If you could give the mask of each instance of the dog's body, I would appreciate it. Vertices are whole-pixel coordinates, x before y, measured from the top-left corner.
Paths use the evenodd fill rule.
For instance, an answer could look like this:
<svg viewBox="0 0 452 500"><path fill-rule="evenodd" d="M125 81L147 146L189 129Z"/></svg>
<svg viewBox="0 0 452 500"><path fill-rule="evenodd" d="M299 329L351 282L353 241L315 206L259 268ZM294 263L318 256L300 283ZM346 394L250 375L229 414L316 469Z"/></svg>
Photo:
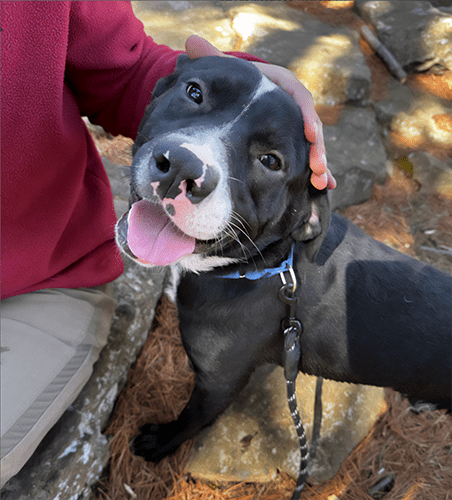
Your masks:
<svg viewBox="0 0 452 500"><path fill-rule="evenodd" d="M159 233L155 238L164 257L159 266L175 260L191 271L182 275L178 286L177 299L183 343L195 370L195 388L189 402L177 420L164 425L146 425L134 443L135 453L157 462L210 423L227 407L247 382L254 369L265 362L282 364L283 340L281 321L286 315L286 306L277 296L282 284L279 275L257 279L231 279L229 275L277 267L287 256L294 244L294 267L298 283L296 316L302 323L300 371L340 381L392 387L414 398L428 401L450 409L452 378L452 277L375 241L342 217L333 214L328 230L330 215L325 191L317 191L309 184L308 150L300 111L288 95L262 77L250 63L234 59L203 58L191 63L182 58L174 76L162 81L156 89L156 98L144 116L136 146L132 177L135 204L130 216L118 223L117 242L130 257L155 264L159 253L158 248L148 252L151 237L140 236L154 221L153 202L178 229L166 237L167 222L159 222Z"/></svg>

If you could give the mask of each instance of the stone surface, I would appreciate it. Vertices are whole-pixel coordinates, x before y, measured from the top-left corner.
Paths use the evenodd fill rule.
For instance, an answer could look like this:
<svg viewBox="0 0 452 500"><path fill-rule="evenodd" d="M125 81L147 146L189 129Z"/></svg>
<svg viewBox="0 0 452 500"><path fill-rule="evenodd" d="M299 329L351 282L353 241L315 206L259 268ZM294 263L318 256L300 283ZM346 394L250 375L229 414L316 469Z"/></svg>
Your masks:
<svg viewBox="0 0 452 500"><path fill-rule="evenodd" d="M202 1L150 1L133 1L132 6L137 17L143 22L146 33L152 37L156 43L167 45L176 50L184 50L185 42L190 35L197 34L206 38L218 48L223 51L234 51L234 38L235 34L231 27L231 21L228 16L222 2Z"/></svg>
<svg viewBox="0 0 452 500"><path fill-rule="evenodd" d="M418 97L422 97L422 93L418 92L406 85L401 85L393 79L386 86L387 91L384 99L373 104L374 109L376 114L376 118L379 124L388 129L390 129L393 120L399 113L408 111Z"/></svg>
<svg viewBox="0 0 452 500"><path fill-rule="evenodd" d="M388 128L391 132L395 132L404 138L409 144L410 139L413 145L422 138L427 141L445 147L452 145L452 107L449 102L448 106L439 98L425 94L416 97L407 108L396 113L392 119Z"/></svg>
<svg viewBox="0 0 452 500"><path fill-rule="evenodd" d="M333 210L366 201L371 195L373 182L384 182L390 166L385 150L381 142L377 123L373 112L367 109L355 108L348 108L343 110L337 125L324 127L324 133L328 164L338 183L337 189L329 192L330 204Z"/></svg>
<svg viewBox="0 0 452 500"><path fill-rule="evenodd" d="M282 470L294 477L298 475L299 459L298 441L287 404L283 368L266 366L259 369L237 399L215 423L198 435L189 465L189 471L194 477L215 481L248 481L267 482L276 476L277 470ZM340 383L324 380L322 393L323 411L320 436L316 457L310 467L310 482L322 482L332 477L353 448L366 436L377 417L385 409L384 392L381 388ZM300 413L310 443L312 435L314 399L316 378L299 373L297 380L297 399Z"/></svg>
<svg viewBox="0 0 452 500"><path fill-rule="evenodd" d="M452 143L452 107L451 102L432 95L420 92L405 86L401 86L394 82L390 82L385 99L374 104L377 121L383 129L392 135L401 138L408 151L415 149L425 143L440 148L448 148Z"/></svg>
<svg viewBox="0 0 452 500"><path fill-rule="evenodd" d="M128 210L129 204L129 196L130 168L129 166L121 165L117 165L105 158L102 158L103 163L108 175L113 194L115 211L118 219Z"/></svg>
<svg viewBox="0 0 452 500"><path fill-rule="evenodd" d="M413 177L419 184L421 193L438 193L446 197L450 197L452 193L452 158L445 162L439 159L426 152L417 151L409 154L407 157L412 166L412 173Z"/></svg>
<svg viewBox="0 0 452 500"><path fill-rule="evenodd" d="M409 151L422 147L422 144L429 144L438 148L448 148L452 143L452 103L448 100L421 92L407 86L403 86L394 81L390 81L387 85L387 92L385 98L373 105L378 123L385 132L400 138L402 143L407 145L405 149ZM388 134L385 140L391 142ZM393 149L388 143L388 148Z"/></svg>
<svg viewBox="0 0 452 500"><path fill-rule="evenodd" d="M444 68L452 69L452 13L439 10L426 1L362 1L355 2L358 11L363 18L375 27L379 39L392 53L405 70L423 71L436 64Z"/></svg>
<svg viewBox="0 0 452 500"><path fill-rule="evenodd" d="M102 351L90 379L77 398L47 435L22 470L5 485L1 492L1 498L5 500L69 500L89 498L91 494L91 487L99 478L109 458L108 439L102 432L106 425L114 406L115 401L126 380L128 372L144 342L151 327L157 301L162 293L166 272L161 270L148 270L127 262L124 274L113 283L113 294L118 302L107 345ZM107 168L116 202L120 202L127 207L128 185L123 176L128 175L127 168L107 161Z"/></svg>
<svg viewBox="0 0 452 500"><path fill-rule="evenodd" d="M251 53L271 63L289 68L313 95L315 103L330 106L351 102L360 102L369 96L371 75L359 47L359 36L357 32L344 27L332 26L320 21L315 17L301 11L293 9L279 2L271 3L249 4L230 10L238 30L242 30L241 36L244 41L241 50ZM245 33L249 26L247 19L253 20L256 29L244 40ZM278 24L270 20L277 19L280 25L285 24L277 31Z"/></svg>
<svg viewBox="0 0 452 500"><path fill-rule="evenodd" d="M271 63L287 67L293 71L304 85L310 90L316 103L330 105L362 100L368 95L371 81L370 71L366 65L358 43L359 35L354 31L347 28L331 26L320 21L315 17L289 7L283 2L237 2L233 1L209 2L188 2L132 2L135 13L143 22L147 33L156 41L177 49L183 50L185 41L191 34L196 33L206 38L221 50L226 51L239 50L258 56Z"/></svg>

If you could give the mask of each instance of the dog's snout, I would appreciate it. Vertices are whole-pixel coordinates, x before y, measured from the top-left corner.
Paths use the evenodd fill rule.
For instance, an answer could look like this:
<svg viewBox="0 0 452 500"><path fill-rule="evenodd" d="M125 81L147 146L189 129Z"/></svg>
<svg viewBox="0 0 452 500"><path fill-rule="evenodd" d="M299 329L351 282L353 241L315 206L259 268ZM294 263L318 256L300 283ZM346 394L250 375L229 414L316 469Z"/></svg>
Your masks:
<svg viewBox="0 0 452 500"><path fill-rule="evenodd" d="M186 197L194 204L199 203L215 190L219 180L219 175L215 168L209 166L205 158L202 157L202 147L191 147L187 144L172 144L165 142L154 147L152 157L152 161L155 166L156 179L159 183L158 193L161 198L174 198L181 193L181 190L185 190Z"/></svg>
<svg viewBox="0 0 452 500"><path fill-rule="evenodd" d="M199 203L215 190L219 180L219 176L217 171L212 169L213 168L208 168L203 176L202 181L196 180L187 180L187 195L192 202L193 203Z"/></svg>
<svg viewBox="0 0 452 500"><path fill-rule="evenodd" d="M176 177L182 180L191 180L195 181L203 176L203 161L196 155L180 145L169 145L165 142L161 147L157 146L154 148L153 157L155 161L156 168L163 174L167 174L171 177Z"/></svg>

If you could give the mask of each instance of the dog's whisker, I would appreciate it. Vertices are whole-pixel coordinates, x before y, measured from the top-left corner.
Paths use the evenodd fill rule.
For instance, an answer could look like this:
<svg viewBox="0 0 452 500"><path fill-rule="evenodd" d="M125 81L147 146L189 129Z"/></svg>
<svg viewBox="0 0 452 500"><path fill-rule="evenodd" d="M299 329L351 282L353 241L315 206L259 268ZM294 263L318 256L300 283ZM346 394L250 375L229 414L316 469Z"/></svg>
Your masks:
<svg viewBox="0 0 452 500"><path fill-rule="evenodd" d="M238 243L243 253L245 262L247 259L247 252L249 253L251 258L251 254L249 250L240 240L237 233L234 229L230 223L229 223L227 227L225 229L223 234L225 235L223 236L229 238ZM241 233L242 231L238 228Z"/></svg>
<svg viewBox="0 0 452 500"><path fill-rule="evenodd" d="M238 213L234 211L233 211L231 215L232 218L241 224L244 228L245 230L245 225L249 227L250 229L250 225L246 219Z"/></svg>
<svg viewBox="0 0 452 500"><path fill-rule="evenodd" d="M233 212L232 217L240 226L237 225L232 222L230 222L230 224L235 226L239 232L240 232L245 235L247 239L249 239L252 243L257 249L259 252L259 250L251 239L247 233L246 228L244 222L249 226L245 219L238 214ZM246 260L247 256L247 255L245 251L243 250L247 248L240 242L238 237L236 237L236 239L241 245L242 250ZM252 257L251 252L247 249L250 256L251 257Z"/></svg>
<svg viewBox="0 0 452 500"><path fill-rule="evenodd" d="M231 227L235 227L239 233L243 234L252 244L258 251L260 253L259 249L245 231L243 231L240 227L235 224L231 222L229 223L230 227L230 230L233 232L235 241L237 241L239 244L243 252L245 259L247 259L247 252L251 258L252 256L250 249L245 246L240 240L239 236L235 230Z"/></svg>
<svg viewBox="0 0 452 500"><path fill-rule="evenodd" d="M262 253L255 243L248 234L237 225L230 221L228 223L229 228L231 226L235 227L238 231L246 237L252 245L257 251L263 262L265 262L265 259ZM249 253L251 258L252 256L250 250L244 245L240 242L238 238L237 239L237 240L240 244L242 249L246 249ZM246 259L246 254L244 251L244 253Z"/></svg>

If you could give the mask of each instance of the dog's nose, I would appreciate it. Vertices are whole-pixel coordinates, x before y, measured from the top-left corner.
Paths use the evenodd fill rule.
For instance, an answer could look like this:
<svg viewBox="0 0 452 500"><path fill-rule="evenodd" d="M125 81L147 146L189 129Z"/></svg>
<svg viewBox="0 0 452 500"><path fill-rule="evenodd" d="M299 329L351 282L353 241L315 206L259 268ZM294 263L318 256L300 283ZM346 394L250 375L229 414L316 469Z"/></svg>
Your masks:
<svg viewBox="0 0 452 500"><path fill-rule="evenodd" d="M168 198L174 198L180 194L182 190L185 190L186 196L191 202L195 204L200 202L208 196L216 187L218 183L219 177L217 170L208 164L207 158L203 157L203 147L186 144L171 144L166 141L155 146L153 152L153 162L155 162L155 180L159 183L157 191L161 199Z"/></svg>

